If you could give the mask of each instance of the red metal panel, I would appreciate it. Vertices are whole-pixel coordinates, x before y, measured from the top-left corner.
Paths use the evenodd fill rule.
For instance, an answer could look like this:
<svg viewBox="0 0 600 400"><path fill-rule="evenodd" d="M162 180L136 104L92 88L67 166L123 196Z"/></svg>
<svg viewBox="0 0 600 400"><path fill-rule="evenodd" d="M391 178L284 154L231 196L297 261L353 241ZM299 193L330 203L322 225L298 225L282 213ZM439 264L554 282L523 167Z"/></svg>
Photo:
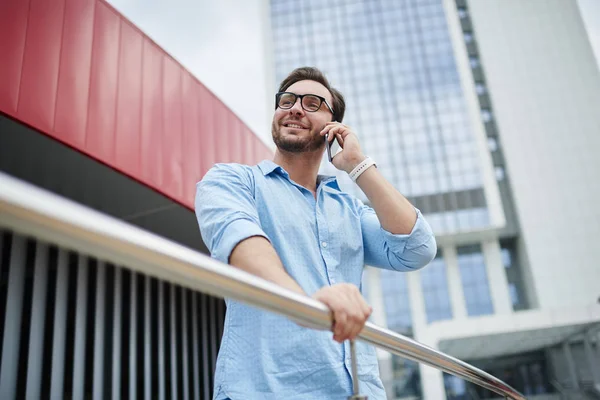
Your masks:
<svg viewBox="0 0 600 400"><path fill-rule="evenodd" d="M229 143L230 156L231 162L239 163L243 163L242 155L242 151L245 144L241 137L242 131L242 122L237 116L230 113L229 120L229 130L226 132L229 139Z"/></svg>
<svg viewBox="0 0 600 400"><path fill-rule="evenodd" d="M254 148L255 142L257 138L245 125L243 125L242 138L245 141L243 162L250 165L256 164L256 160L254 154Z"/></svg>
<svg viewBox="0 0 600 400"><path fill-rule="evenodd" d="M200 145L199 118L199 94L197 89L197 85L190 73L184 70L182 78L182 101L183 123L183 197L187 203L193 204L195 193L195 183L201 179L201 158L202 156L199 151Z"/></svg>
<svg viewBox="0 0 600 400"><path fill-rule="evenodd" d="M162 145L163 125L162 76L162 55L159 49L149 39L145 38L143 43L142 102L142 122L141 141L140 164L141 169L140 173L140 177L158 189L162 183Z"/></svg>
<svg viewBox="0 0 600 400"><path fill-rule="evenodd" d="M198 83L197 88L199 103L199 126L200 144L199 153L202 154L202 162L201 175L203 176L212 166L215 162L216 158L216 140L214 134L215 130L214 125L215 120L213 115L215 106L215 97L202 85Z"/></svg>
<svg viewBox="0 0 600 400"><path fill-rule="evenodd" d="M55 115L54 130L57 138L79 148L84 148L85 138L88 108L92 40L93 36L95 0L66 0L65 6L64 21Z"/></svg>
<svg viewBox="0 0 600 400"><path fill-rule="evenodd" d="M271 151L217 98L163 51L103 0L0 0L0 110L52 136L146 184L192 209L196 183L215 162L239 162L251 164L271 156Z"/></svg>
<svg viewBox="0 0 600 400"><path fill-rule="evenodd" d="M225 163L230 162L230 150L229 148L232 144L230 139L231 139L229 128L231 124L229 120L231 118L228 114L228 110L223 103L219 102L215 98L213 111L214 119L215 149L215 163Z"/></svg>
<svg viewBox="0 0 600 400"><path fill-rule="evenodd" d="M114 166L114 146L115 118L117 91L120 24L120 18L104 3L98 2L96 6L92 56L92 62L90 84L90 93L86 141L86 149L93 153L95 157Z"/></svg>
<svg viewBox="0 0 600 400"><path fill-rule="evenodd" d="M173 59L167 56L163 56L164 67L163 74L164 128L162 141L164 154L163 163L163 189L171 196L175 196L179 199L182 195L182 182L183 178L182 165L182 112L181 91L182 69Z"/></svg>
<svg viewBox="0 0 600 400"><path fill-rule="evenodd" d="M125 21L121 21L121 28L119 58L116 115L115 144L115 163L118 168L139 177L140 150L142 73L142 56L143 38L139 31L135 29Z"/></svg>
<svg viewBox="0 0 600 400"><path fill-rule="evenodd" d="M27 23L29 11L29 0L4 0L0 2L0 53L2 58L0 62L0 110L13 115L16 114L19 94L19 88L21 79L22 65L26 39Z"/></svg>
<svg viewBox="0 0 600 400"><path fill-rule="evenodd" d="M27 36L23 61L21 83L19 96L18 111L19 117L24 119L30 124L41 130L49 131L53 129L61 42L64 10L64 0L31 0L27 30Z"/></svg>

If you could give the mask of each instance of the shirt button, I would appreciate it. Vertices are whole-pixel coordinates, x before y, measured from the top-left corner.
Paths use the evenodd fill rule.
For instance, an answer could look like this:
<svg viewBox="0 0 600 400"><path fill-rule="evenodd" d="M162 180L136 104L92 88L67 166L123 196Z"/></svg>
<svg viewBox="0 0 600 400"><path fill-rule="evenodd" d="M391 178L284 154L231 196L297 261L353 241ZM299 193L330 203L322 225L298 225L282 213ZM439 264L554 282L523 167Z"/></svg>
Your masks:
<svg viewBox="0 0 600 400"><path fill-rule="evenodd" d="M324 241L321 243L322 247L326 248L327 246L327 242Z"/></svg>

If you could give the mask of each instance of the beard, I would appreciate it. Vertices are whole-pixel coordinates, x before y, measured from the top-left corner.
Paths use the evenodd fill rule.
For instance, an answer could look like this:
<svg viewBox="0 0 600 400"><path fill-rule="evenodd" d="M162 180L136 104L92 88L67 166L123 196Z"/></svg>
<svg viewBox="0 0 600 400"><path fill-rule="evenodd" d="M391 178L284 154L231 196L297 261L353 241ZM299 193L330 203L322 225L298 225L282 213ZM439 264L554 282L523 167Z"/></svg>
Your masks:
<svg viewBox="0 0 600 400"><path fill-rule="evenodd" d="M301 137L294 135L288 135L284 137L281 132L282 126L275 121L272 122L272 138L278 149L288 152L294 153L309 152L319 150L324 144L325 138L310 130L310 135L305 137Z"/></svg>

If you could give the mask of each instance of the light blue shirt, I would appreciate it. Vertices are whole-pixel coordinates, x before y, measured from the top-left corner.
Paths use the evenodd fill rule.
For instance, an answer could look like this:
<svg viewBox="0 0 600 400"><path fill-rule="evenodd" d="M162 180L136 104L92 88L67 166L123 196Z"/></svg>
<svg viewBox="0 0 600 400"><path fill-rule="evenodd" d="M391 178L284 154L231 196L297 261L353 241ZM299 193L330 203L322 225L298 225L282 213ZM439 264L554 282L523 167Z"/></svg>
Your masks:
<svg viewBox="0 0 600 400"><path fill-rule="evenodd" d="M323 287L345 282L360 287L364 264L400 271L411 271L421 268L432 260L436 252L436 242L430 227L419 211L417 221L411 233L400 235L391 234L382 228L373 209L340 189L335 178L319 175L316 199L309 190L292 181L286 171L272 161L265 160L253 167L237 164L216 164L197 185L195 207L202 238L215 259L227 264L233 248L241 241L252 236L263 236L271 242L290 276L310 295ZM349 342L342 344L333 341L331 332L304 328L284 317L228 299L223 336L216 366L214 399L251 400L283 399L287 400L328 399L346 400L352 393L352 381ZM375 348L357 341L358 376L361 393L371 400L385 400L386 396L379 374Z"/></svg>

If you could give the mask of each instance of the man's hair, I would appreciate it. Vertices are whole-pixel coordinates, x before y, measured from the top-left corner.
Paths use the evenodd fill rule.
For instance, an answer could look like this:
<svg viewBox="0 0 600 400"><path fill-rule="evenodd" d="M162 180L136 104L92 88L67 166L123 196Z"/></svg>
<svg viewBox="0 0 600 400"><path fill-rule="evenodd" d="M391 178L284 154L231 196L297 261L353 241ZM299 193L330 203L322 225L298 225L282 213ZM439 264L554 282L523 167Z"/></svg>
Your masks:
<svg viewBox="0 0 600 400"><path fill-rule="evenodd" d="M314 67L300 67L292 71L281 83L279 88L279 92L286 91L290 86L299 81L308 80L316 81L326 87L331 94L332 98L332 102L331 106L334 110L333 121L342 122L345 111L345 101L343 95L336 89L331 86L328 80L320 70Z"/></svg>

